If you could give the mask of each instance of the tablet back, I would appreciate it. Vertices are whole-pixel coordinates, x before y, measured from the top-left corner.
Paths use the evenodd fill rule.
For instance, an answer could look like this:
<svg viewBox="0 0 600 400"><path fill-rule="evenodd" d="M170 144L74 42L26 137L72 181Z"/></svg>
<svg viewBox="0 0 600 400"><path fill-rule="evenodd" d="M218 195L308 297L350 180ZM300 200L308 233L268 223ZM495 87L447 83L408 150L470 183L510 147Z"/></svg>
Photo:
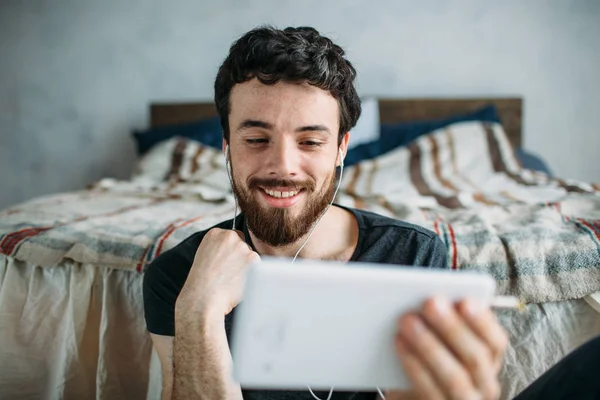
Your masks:
<svg viewBox="0 0 600 400"><path fill-rule="evenodd" d="M328 389L332 386L340 390L359 390L407 388L407 382L395 354L393 342L397 318L407 311L418 309L428 297L439 295L456 301L467 296L479 299L485 304L491 303L496 283L491 277L481 274L373 264L350 263L346 264L304 260L291 265L289 260L267 259L249 268L243 300L236 310L231 343L235 378L244 388L271 389Z"/></svg>

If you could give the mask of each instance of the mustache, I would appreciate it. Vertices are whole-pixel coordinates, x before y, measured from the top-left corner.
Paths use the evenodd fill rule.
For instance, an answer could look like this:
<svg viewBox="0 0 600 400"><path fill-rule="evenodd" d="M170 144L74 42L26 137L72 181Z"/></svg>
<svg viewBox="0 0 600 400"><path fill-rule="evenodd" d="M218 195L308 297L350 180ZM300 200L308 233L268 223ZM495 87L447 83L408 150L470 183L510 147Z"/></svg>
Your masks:
<svg viewBox="0 0 600 400"><path fill-rule="evenodd" d="M301 190L314 191L315 189L315 182L308 180L294 180L282 179L266 178L252 177L248 182L248 189L269 188L284 188L289 189L292 191L297 191Z"/></svg>

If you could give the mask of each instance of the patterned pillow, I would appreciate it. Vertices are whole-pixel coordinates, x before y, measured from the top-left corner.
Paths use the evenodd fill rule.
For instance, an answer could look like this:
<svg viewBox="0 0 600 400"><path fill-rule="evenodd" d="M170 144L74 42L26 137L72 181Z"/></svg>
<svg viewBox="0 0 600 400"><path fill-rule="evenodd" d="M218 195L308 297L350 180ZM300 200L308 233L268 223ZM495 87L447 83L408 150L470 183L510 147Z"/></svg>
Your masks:
<svg viewBox="0 0 600 400"><path fill-rule="evenodd" d="M225 166L224 156L221 150L206 146L194 140L180 137L175 137L156 145L140 158L133 180L142 181L179 183L184 182L204 184L223 189L230 190L230 185Z"/></svg>
<svg viewBox="0 0 600 400"><path fill-rule="evenodd" d="M345 159L345 165L350 166L362 161L372 159L403 146L407 146L413 141L424 135L434 131L456 123L469 121L494 122L500 122L495 106L490 105L466 114L461 115L457 115L442 119L433 119L392 124L382 124L380 130L380 136L375 140L362 143L349 149Z"/></svg>

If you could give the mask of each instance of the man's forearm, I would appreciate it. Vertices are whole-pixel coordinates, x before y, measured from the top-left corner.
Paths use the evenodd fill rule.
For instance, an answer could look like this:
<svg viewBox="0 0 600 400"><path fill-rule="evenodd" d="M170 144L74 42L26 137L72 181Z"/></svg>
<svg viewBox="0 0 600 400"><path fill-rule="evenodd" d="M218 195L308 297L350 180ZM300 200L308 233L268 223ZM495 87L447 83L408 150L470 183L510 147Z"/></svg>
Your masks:
<svg viewBox="0 0 600 400"><path fill-rule="evenodd" d="M173 381L172 400L206 399L213 400L232 400L242 399L241 389L232 377L232 361L225 332L223 315L210 315L202 314L197 320L191 321L187 318L176 327L173 354Z"/></svg>

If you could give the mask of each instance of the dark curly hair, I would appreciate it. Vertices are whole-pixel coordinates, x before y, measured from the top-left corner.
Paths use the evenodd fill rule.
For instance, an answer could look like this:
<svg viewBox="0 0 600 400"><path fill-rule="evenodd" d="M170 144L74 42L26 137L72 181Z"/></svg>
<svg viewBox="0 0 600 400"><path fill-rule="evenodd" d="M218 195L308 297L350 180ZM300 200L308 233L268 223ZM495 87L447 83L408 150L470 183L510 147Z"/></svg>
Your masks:
<svg viewBox="0 0 600 400"><path fill-rule="evenodd" d="M282 30L269 26L261 26L250 31L233 43L227 57L220 67L214 85L215 93L214 100L221 122L224 138L228 143L230 134L228 117L230 109L230 94L234 85L248 81L256 77L261 83L271 85L281 81L295 83L305 82L328 92L338 101L340 113L338 143L356 123L361 113L361 103L354 86L356 70L344 56L346 52L328 38L320 35L318 31L310 27L287 28Z"/></svg>

